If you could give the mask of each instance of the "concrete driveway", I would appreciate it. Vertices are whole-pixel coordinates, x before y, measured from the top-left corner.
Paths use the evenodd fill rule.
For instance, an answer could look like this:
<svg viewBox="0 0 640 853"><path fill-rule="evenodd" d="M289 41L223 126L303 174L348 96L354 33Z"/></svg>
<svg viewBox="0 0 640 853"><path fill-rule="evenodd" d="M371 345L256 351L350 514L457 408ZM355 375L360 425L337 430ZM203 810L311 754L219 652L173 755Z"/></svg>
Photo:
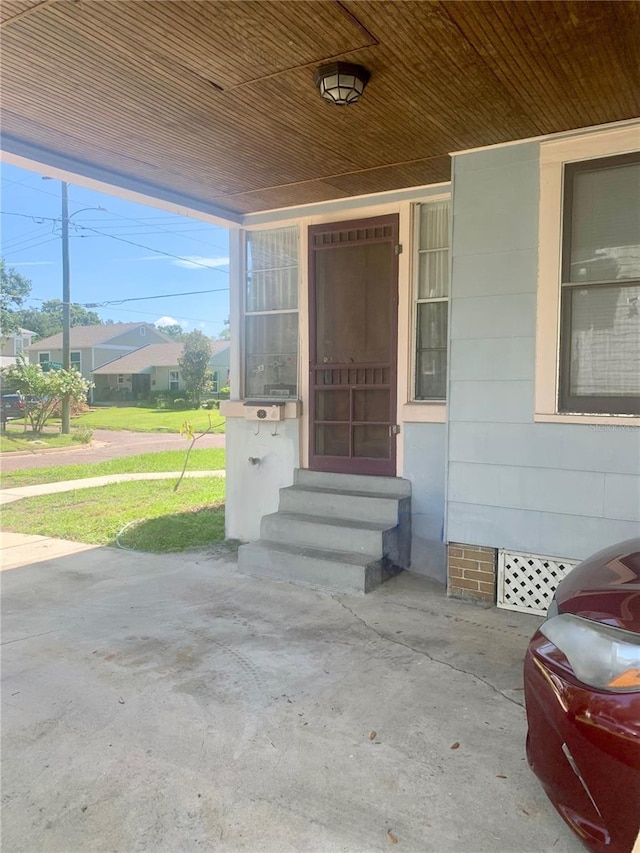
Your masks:
<svg viewBox="0 0 640 853"><path fill-rule="evenodd" d="M232 554L150 556L6 534L3 582L3 853L114 851L323 851L536 851L583 850L550 806L524 760L525 715L522 706L521 657L537 619L445 599L441 588L406 572L366 597L333 596L286 584L259 581L237 574Z"/></svg>

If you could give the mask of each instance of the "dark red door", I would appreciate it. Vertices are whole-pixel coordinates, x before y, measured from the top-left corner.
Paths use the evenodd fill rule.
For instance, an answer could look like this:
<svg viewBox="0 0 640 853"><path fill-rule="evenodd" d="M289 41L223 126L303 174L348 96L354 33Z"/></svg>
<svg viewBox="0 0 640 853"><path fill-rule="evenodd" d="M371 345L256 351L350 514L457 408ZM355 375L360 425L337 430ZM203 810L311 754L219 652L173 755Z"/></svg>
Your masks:
<svg viewBox="0 0 640 853"><path fill-rule="evenodd" d="M362 220L313 226L309 230L310 301L310 466L313 470L363 474L396 476L396 386L397 368L398 216L392 215Z"/></svg>

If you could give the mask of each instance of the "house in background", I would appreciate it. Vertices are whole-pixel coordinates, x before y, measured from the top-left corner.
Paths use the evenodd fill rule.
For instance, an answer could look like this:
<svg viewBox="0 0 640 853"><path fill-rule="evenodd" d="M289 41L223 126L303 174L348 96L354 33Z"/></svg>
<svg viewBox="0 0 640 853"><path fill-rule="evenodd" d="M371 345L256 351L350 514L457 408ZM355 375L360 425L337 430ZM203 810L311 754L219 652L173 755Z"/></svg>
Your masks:
<svg viewBox="0 0 640 853"><path fill-rule="evenodd" d="M21 4L3 29L5 105L2 146L8 161L61 177L227 225L231 230L232 399L227 405L227 535L247 541L239 553L242 571L344 590L369 590L397 564L447 583L450 592L540 613L561 575L586 554L638 533L640 519L640 134L637 61L640 25L635 2L357 2L168 3L124 4ZM26 67L22 58L35 50L39 62ZM330 100L357 100L358 104L336 107ZM90 31L93 38L80 44L76 33Z"/></svg>
<svg viewBox="0 0 640 853"><path fill-rule="evenodd" d="M125 401L149 398L153 393L162 392L172 394L176 397L184 395L185 385L180 370L178 361L183 352L184 347L183 343L170 342L159 344L150 344L116 358L93 371L94 402ZM213 392L218 393L221 376L225 382L228 374L230 343L226 341L211 341L212 353L210 362L214 383Z"/></svg>
<svg viewBox="0 0 640 853"><path fill-rule="evenodd" d="M214 394L219 394L222 388L228 387L230 383L231 353L231 342L222 340L224 341L212 341L212 354L210 362L210 366L212 373L212 385L211 392Z"/></svg>
<svg viewBox="0 0 640 853"><path fill-rule="evenodd" d="M92 382L95 369L125 353L132 352L151 343L170 343L171 339L156 329L151 323L108 323L99 325L71 327L70 334L71 366L79 371L84 378ZM62 332L39 341L28 348L29 362L34 363L47 364L51 362L62 363ZM94 398L92 390L92 402Z"/></svg>
<svg viewBox="0 0 640 853"><path fill-rule="evenodd" d="M26 352L31 345L33 339L37 333L21 328L9 335L3 337L0 341L0 366L5 367L15 363L18 356Z"/></svg>

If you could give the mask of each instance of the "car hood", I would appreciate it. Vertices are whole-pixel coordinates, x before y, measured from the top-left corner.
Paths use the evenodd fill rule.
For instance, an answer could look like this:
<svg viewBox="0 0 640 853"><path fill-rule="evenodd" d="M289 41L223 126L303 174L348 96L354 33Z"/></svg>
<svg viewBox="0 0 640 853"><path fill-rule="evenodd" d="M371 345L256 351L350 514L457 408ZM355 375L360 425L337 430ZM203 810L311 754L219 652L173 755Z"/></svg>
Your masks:
<svg viewBox="0 0 640 853"><path fill-rule="evenodd" d="M571 613L629 630L640 634L640 538L634 538L603 550L585 560L564 578L559 585L556 594L556 601L560 612Z"/></svg>

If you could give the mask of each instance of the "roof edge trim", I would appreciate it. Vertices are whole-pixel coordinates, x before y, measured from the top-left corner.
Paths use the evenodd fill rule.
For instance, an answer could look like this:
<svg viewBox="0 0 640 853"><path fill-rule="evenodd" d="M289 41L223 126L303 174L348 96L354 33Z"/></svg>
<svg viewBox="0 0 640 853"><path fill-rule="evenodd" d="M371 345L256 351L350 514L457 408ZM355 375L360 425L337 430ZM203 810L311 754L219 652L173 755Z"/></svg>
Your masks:
<svg viewBox="0 0 640 853"><path fill-rule="evenodd" d="M449 152L449 156L454 157L494 149L496 149L534 142L541 142L565 138L575 137L595 132L617 129L636 126L640 127L640 116L628 119L597 125L588 126L546 134L466 149Z"/></svg>
<svg viewBox="0 0 640 853"><path fill-rule="evenodd" d="M451 181L437 183L364 194L337 198L280 208L275 208L245 214L241 221L241 225L245 227L301 217L305 217L330 213L334 211L339 212L350 208L375 206L402 201L409 201L445 192L451 187Z"/></svg>
<svg viewBox="0 0 640 853"><path fill-rule="evenodd" d="M0 145L0 159L4 162L30 171L43 172L48 176L96 191L137 203L158 208L177 215L185 215L208 221L212 224L228 228L238 226L243 218L240 214L193 197L176 193L169 189L133 177L123 173L102 169L88 162L69 157L8 134L2 134Z"/></svg>

